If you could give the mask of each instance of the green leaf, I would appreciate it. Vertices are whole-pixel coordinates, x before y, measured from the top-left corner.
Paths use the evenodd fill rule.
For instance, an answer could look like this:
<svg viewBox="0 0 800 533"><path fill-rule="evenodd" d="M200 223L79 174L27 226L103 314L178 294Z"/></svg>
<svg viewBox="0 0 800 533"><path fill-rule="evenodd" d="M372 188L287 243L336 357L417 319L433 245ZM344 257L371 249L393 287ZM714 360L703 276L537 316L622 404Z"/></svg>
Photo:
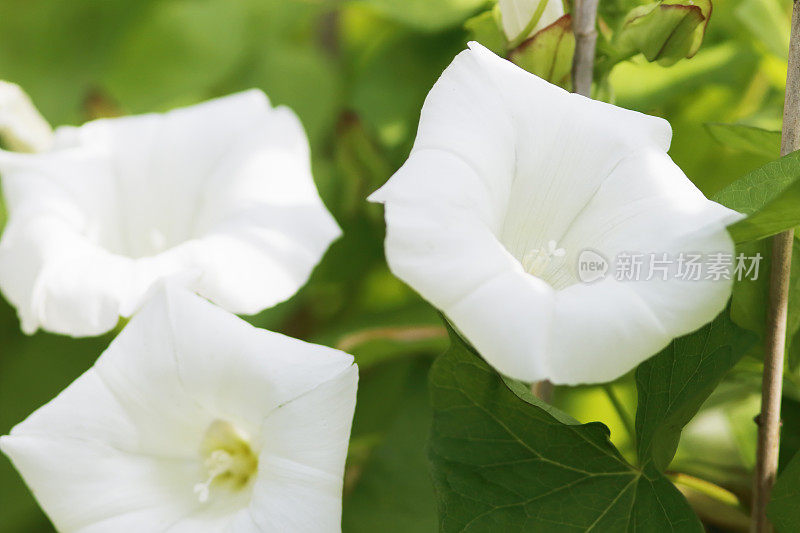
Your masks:
<svg viewBox="0 0 800 533"><path fill-rule="evenodd" d="M755 336L733 324L727 310L712 322L694 333L675 340L664 350L638 367L636 373L638 400L636 423L637 451L641 463L653 462L661 471L665 470L676 452L682 428L690 421L723 378L736 364L755 341Z"/></svg>
<svg viewBox="0 0 800 533"><path fill-rule="evenodd" d="M706 123L705 126L710 135L719 143L731 149L744 151L773 158L780 153L781 133L743 124Z"/></svg>
<svg viewBox="0 0 800 533"><path fill-rule="evenodd" d="M767 509L767 515L777 531L781 533L789 533L797 531L797 527L800 522L800 507L798 503L800 499L800 455L796 455L778 478L772 492L771 500Z"/></svg>
<svg viewBox="0 0 800 533"><path fill-rule="evenodd" d="M509 59L522 68L552 83L565 87L569 85L576 40L572 28L572 20L570 15L565 15L552 24L538 32L532 37L524 42L510 54Z"/></svg>
<svg viewBox="0 0 800 533"><path fill-rule="evenodd" d="M714 196L714 200L749 216L745 219L728 228L736 242L745 242L765 238L800 225L800 150L771 162L751 172L728 186Z"/></svg>
<svg viewBox="0 0 800 533"><path fill-rule="evenodd" d="M440 532L549 531L702 531L702 526L678 490L649 463L640 470L626 463L610 442L608 429L600 423L572 424L564 416L557 418L544 409L542 404L517 388L518 395L475 353L453 334L451 349L436 361L431 372L430 383L434 412L434 421L429 444L429 456L440 508Z"/></svg>

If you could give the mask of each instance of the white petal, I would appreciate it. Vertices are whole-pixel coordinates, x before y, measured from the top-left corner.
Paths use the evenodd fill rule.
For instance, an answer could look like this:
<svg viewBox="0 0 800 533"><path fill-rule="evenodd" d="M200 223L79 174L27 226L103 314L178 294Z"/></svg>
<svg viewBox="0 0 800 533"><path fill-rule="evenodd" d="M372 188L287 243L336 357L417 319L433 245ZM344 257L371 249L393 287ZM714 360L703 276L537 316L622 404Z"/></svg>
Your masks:
<svg viewBox="0 0 800 533"><path fill-rule="evenodd" d="M357 368L351 366L334 379L322 384L279 408L269 416L261 430L264 447L259 458L259 477L254 489L250 515L264 531L331 532L340 531L342 482L357 388Z"/></svg>
<svg viewBox="0 0 800 533"><path fill-rule="evenodd" d="M13 429L10 436L0 437L0 449L10 457L43 508L60 531L148 530L155 531L166 527L196 506L190 487L201 474L196 463L139 454L139 431L125 409L94 370L89 370L56 398Z"/></svg>
<svg viewBox="0 0 800 533"><path fill-rule="evenodd" d="M674 337L688 333L712 319L723 308L730 293L730 283L656 282L577 284L577 258L584 249L599 251L612 260L620 251L663 252L732 252L733 246L724 228L734 213L704 198L666 155L671 133L665 121L570 94L532 75L474 43L449 66L426 99L414 148L406 165L370 199L385 203L387 227L386 254L392 271L445 313L454 325L500 372L527 381L550 379L560 383L605 381L619 376L666 345ZM554 261L535 277L525 272L531 256L555 248Z"/></svg>
<svg viewBox="0 0 800 533"><path fill-rule="evenodd" d="M168 289L154 296L155 301L144 308L167 309L166 321L173 337L176 361L179 369L181 386L205 412L214 413L216 418L231 419L242 426L254 436L258 434L267 415L277 408L354 368L352 356L330 348L309 343L257 328L194 295L182 290Z"/></svg>
<svg viewBox="0 0 800 533"><path fill-rule="evenodd" d="M725 307L731 291L732 281L683 281L670 275L666 281L657 276L647 282L647 264L645 260L640 281L624 282L608 279L597 285L575 284L558 294L552 352L552 379L558 383L574 383L612 380L633 368L649 355L662 349L675 337L687 334L713 319ZM708 201L662 151L640 151L620 163L570 229L561 244L577 253L587 244L610 260L624 252L667 254L674 261L680 253L733 253L734 245L725 227L739 216L720 205ZM578 324L596 328L590 334L579 328ZM605 316L600 322L592 316ZM622 352L620 346L630 347Z"/></svg>
<svg viewBox="0 0 800 533"><path fill-rule="evenodd" d="M265 421L261 429L263 445L262 453L274 457L280 457L332 475L341 478L344 472L344 466L355 404L358 378L358 369L354 365L347 368L337 376L331 379L276 409Z"/></svg>
<svg viewBox="0 0 800 533"><path fill-rule="evenodd" d="M286 108L271 109L262 92L250 91L161 115L149 115L95 121L78 128L59 128L54 150L33 156L0 151L0 168L10 219L0 245L0 288L17 309L26 333L40 328L76 336L99 334L112 328L120 316L130 316L142 303L145 295L159 279L178 276L186 286L233 312L253 314L287 299L303 285L331 242L341 233L319 197L312 178L306 136L296 116Z"/></svg>
<svg viewBox="0 0 800 533"><path fill-rule="evenodd" d="M341 494L342 478L277 457L269 457L259 461L258 485L254 489L250 515L263 531L290 531L294 533L332 533L341 531Z"/></svg>

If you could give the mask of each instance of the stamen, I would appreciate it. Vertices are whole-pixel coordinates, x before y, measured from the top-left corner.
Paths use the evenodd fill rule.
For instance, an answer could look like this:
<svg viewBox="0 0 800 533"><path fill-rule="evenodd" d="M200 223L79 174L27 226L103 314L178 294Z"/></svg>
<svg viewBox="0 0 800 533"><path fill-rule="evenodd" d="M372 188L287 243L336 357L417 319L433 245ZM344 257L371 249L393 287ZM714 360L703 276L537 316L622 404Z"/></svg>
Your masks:
<svg viewBox="0 0 800 533"><path fill-rule="evenodd" d="M549 240L546 248L534 249L525 254L522 260L522 265L526 272L537 277L541 277L547 270L555 259L563 259L567 252L562 248L558 248L558 243L554 240Z"/></svg>
<svg viewBox="0 0 800 533"><path fill-rule="evenodd" d="M233 458L229 453L223 450L214 450L208 458L203 462L209 474L209 476L205 482L196 484L193 490L201 503L205 503L209 500L211 483L218 477L226 473L232 468L234 463Z"/></svg>
<svg viewBox="0 0 800 533"><path fill-rule="evenodd" d="M207 478L204 482L194 485L193 490L201 503L205 503L209 500L212 486L234 490L239 490L246 486L257 471L258 461L250 446L249 439L233 425L221 420L215 420L208 428L201 444L201 453L204 458L203 464L208 474Z"/></svg>

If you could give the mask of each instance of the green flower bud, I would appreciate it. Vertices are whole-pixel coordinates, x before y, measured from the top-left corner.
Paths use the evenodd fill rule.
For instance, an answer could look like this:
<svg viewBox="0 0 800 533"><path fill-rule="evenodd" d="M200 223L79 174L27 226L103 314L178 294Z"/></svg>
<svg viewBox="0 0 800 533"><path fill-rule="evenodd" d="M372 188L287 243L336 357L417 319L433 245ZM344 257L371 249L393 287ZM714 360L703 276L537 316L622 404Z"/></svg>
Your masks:
<svg viewBox="0 0 800 533"><path fill-rule="evenodd" d="M572 29L572 19L570 15L564 15L552 24L539 31L510 53L509 59L522 68L550 82L566 88L570 84L572 63L575 49L575 39Z"/></svg>
<svg viewBox="0 0 800 533"><path fill-rule="evenodd" d="M655 61L664 66L669 66L684 58L690 58L694 56L701 45L712 10L711 0L665 0L659 3L637 7L629 12L620 30L614 38L619 57L629 57L641 52L649 62Z"/></svg>

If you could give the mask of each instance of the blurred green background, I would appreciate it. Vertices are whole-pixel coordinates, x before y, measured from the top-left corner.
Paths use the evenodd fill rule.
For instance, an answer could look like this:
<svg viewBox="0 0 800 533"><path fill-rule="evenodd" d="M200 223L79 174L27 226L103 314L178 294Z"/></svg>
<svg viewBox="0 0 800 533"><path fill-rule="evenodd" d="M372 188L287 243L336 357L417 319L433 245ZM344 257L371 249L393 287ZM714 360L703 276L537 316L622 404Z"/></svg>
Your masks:
<svg viewBox="0 0 800 533"><path fill-rule="evenodd" d="M344 230L344 237L333 246L306 287L294 299L251 319L259 326L352 351L361 367L361 386L345 483L343 530L347 532L434 532L437 528L436 512L424 454L430 418L425 375L433 357L447 346L438 314L388 272L382 252L383 225L381 208L364 202L403 162L413 141L422 101L439 74L469 39L463 22L493 4L483 0L0 0L0 78L21 84L53 125L78 124L97 117L162 110L253 87L264 89L274 103L291 106L303 121L311 141L315 178L323 198ZM663 117L674 125L673 158L707 195L778 155L778 146L753 151L715 140L710 123L743 123L778 131L782 106L790 3L773 0L717 0L704 45L696 57L666 69L638 58L615 67L610 79L616 104ZM5 433L87 369L113 337L76 340L40 333L31 337L22 335L13 309L0 301L0 433ZM673 468L711 480L737 493L748 490L747 471L752 465L755 425L737 423L757 413L756 384L746 370L730 378L687 431ZM53 530L9 462L0 457L0 533L33 533ZM581 421L602 420L612 429L612 439L623 452L630 452L629 438L604 389L587 387L556 391L556 403ZM636 0L601 0L601 23L614 27ZM635 392L628 376L612 388L631 417L635 410Z"/></svg>

